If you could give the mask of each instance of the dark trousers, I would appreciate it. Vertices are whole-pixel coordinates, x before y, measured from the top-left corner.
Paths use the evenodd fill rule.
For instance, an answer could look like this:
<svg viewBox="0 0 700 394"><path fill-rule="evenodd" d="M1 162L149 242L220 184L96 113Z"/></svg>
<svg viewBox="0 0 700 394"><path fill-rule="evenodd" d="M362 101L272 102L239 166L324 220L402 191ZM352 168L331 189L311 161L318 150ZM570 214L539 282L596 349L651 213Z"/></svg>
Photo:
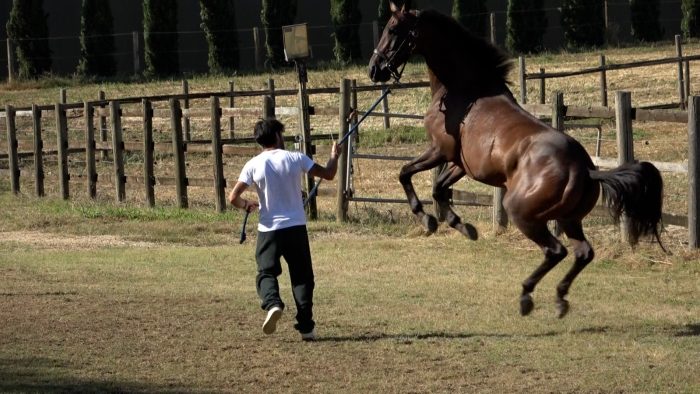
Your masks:
<svg viewBox="0 0 700 394"><path fill-rule="evenodd" d="M269 232L258 232L256 251L256 258L258 269L256 280L256 288L261 301L262 309L267 310L274 306L285 308L279 293L279 287L277 277L283 272L279 258L283 257L287 263L291 280L292 290L297 310L295 329L302 333L310 332L316 323L312 320L313 292L315 284L307 231L306 226L295 226Z"/></svg>

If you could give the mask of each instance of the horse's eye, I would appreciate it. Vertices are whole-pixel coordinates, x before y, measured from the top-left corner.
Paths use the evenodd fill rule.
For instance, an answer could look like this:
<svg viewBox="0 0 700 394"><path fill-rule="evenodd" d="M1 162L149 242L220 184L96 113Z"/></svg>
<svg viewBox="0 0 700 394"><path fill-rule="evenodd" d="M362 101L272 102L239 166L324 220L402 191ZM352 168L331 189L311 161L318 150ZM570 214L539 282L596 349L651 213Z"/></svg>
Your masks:
<svg viewBox="0 0 700 394"><path fill-rule="evenodd" d="M397 33L397 29L392 27L391 28L390 27L388 31L389 33L390 34L395 34Z"/></svg>

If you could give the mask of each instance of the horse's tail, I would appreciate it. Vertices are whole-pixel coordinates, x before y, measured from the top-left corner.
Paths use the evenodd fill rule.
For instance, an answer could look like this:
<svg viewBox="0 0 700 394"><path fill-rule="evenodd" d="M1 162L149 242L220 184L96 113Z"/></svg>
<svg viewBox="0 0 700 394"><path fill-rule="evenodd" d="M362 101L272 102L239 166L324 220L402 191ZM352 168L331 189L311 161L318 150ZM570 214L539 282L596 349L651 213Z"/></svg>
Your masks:
<svg viewBox="0 0 700 394"><path fill-rule="evenodd" d="M662 217L663 191L663 181L659 170L652 164L648 162L637 162L622 165L610 171L590 171L591 178L600 182L603 194L603 202L608 208L612 217L617 224L623 212L629 221L629 240L632 245L636 244L641 235L652 235L664 251L666 251L659 238L659 229Z"/></svg>

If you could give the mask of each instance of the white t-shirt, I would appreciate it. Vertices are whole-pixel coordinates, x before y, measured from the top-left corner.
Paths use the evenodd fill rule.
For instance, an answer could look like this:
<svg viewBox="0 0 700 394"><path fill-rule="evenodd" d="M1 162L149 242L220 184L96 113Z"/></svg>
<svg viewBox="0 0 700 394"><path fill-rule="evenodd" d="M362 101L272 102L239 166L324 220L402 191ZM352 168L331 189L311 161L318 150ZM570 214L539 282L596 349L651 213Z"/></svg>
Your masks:
<svg viewBox="0 0 700 394"><path fill-rule="evenodd" d="M301 192L301 174L309 171L314 164L313 160L301 152L295 152L278 149L264 151L247 162L244 166L238 180L248 185L255 184L260 206L260 213L258 227L258 231L267 232L299 225L306 225L306 219Z"/></svg>

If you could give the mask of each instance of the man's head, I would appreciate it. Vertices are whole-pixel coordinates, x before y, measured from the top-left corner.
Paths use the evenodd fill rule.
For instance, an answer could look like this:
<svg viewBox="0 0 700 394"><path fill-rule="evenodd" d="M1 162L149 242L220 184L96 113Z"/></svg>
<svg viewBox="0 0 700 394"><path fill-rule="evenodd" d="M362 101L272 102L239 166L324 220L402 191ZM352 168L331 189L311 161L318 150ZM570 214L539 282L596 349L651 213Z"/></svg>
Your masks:
<svg viewBox="0 0 700 394"><path fill-rule="evenodd" d="M254 130L254 137L256 142L265 148L274 147L279 147L282 141L281 133L284 131L284 125L274 118L260 119L255 125Z"/></svg>

